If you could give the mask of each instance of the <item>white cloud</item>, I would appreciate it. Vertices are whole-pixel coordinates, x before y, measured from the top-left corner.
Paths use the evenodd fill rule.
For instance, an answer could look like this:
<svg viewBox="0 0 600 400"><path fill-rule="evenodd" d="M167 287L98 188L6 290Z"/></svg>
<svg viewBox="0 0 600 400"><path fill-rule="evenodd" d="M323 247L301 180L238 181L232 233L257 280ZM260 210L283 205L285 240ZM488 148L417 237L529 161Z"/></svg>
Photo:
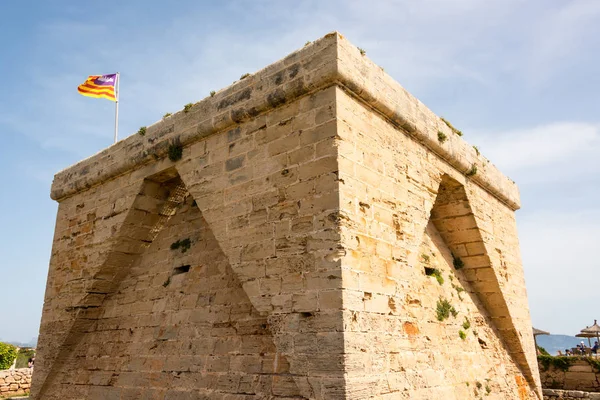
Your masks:
<svg viewBox="0 0 600 400"><path fill-rule="evenodd" d="M581 177L588 175L594 175L600 171L600 163L597 158L600 153L600 124L596 124L577 122L557 122L524 129L519 129L502 132L470 132L470 141L477 144L483 154L501 170L519 183L524 184L539 182L548 182L562 180L574 175Z"/></svg>
<svg viewBox="0 0 600 400"><path fill-rule="evenodd" d="M516 0L494 1L468 0L391 0L377 3L358 0L284 2L272 0L238 0L223 3L207 17L202 9L188 10L171 19L121 15L119 21L135 21L129 26L123 23L89 25L66 19L49 22L37 32L37 44L28 51L30 56L22 67L29 79L22 79L22 93L4 93L0 101L0 125L30 138L48 153L38 152L22 164L33 166L21 171L27 176L49 183L51 173L72 163L112 143L113 103L81 97L75 90L88 74L122 72L120 137L134 133L141 125L150 125L166 112L175 112L191 101L198 101L210 92L227 86L246 72L254 72L332 30L339 30L357 45L366 49L369 56L418 97L447 95L440 103L451 109L453 102L465 101L467 110L476 99L499 103L498 115L506 113L500 102L526 89L535 91L552 86L554 77L570 83L571 74L559 75L569 63L581 62L597 43L600 3L595 0L566 2L552 8L546 0ZM599 184L600 124L579 119L554 123L556 116L541 111L530 119L532 126L501 131L473 132L465 128L470 143L479 145L483 154L518 183L531 202L525 211L519 212L519 227L534 322L541 328L561 332L587 322L592 313L594 270L593 250L600 223L598 211L567 210L560 203L571 193L557 193L552 208L536 209L547 195L544 190L577 181L579 189ZM463 95L469 85L476 95ZM557 104L566 104L566 99L557 99ZM495 121L482 121L488 127Z"/></svg>
<svg viewBox="0 0 600 400"><path fill-rule="evenodd" d="M598 311L598 267L597 246L600 235L600 211L596 209L580 210L548 210L518 215L520 240L529 298L532 320L537 327L551 332L574 335L582 328L593 323L593 318L600 319Z"/></svg>
<svg viewBox="0 0 600 400"><path fill-rule="evenodd" d="M36 51L44 61L51 57L55 68L49 81L45 64L30 67L36 95L23 100L29 110L9 116L25 135L39 139L43 146L73 152L79 156L91 153L78 139L91 137L95 150L108 144L100 138L111 137L111 110L108 105L79 97L74 88L89 74L122 71L121 133L128 134L159 119L164 113L178 110L187 102L199 100L210 92L228 85L242 74L259 69L331 30L338 29L358 45L367 49L369 55L412 90L427 87L430 92L442 82L472 82L484 86L498 85L497 73L525 65L535 65L539 69L546 54L554 54L553 50L543 50L545 45L560 44L563 36L555 35L541 41L554 20L566 21L563 26L574 25L586 10L594 10L592 2L585 2L587 8L572 6L544 13L545 18L531 28L514 22L528 20L541 6L523 10L523 1L482 2L477 0L428 0L420 2L401 0L383 2L376 7L358 0L324 2L308 1L290 5L275 1L236 1L225 5L232 18L243 24L253 23L253 30L242 30L227 24L200 22L199 9L161 23L160 27L142 21L136 30L100 24L85 24L70 20L56 20L41 26ZM527 62L528 52L522 51L523 46L505 46L517 35L525 42L541 47L531 64ZM33 122L29 117L34 110L47 110ZM248 15L257 16L261 22L250 19ZM523 63L512 63L515 58L523 59Z"/></svg>
<svg viewBox="0 0 600 400"><path fill-rule="evenodd" d="M528 80L529 84L538 85L550 79L554 74L567 65L576 62L575 54L585 52L586 48L594 43L593 38L600 34L600 28L597 21L600 16L600 3L596 0L578 0L563 3L560 7L540 10L538 18L532 21L530 36L525 38L531 51L529 56L525 59Z"/></svg>

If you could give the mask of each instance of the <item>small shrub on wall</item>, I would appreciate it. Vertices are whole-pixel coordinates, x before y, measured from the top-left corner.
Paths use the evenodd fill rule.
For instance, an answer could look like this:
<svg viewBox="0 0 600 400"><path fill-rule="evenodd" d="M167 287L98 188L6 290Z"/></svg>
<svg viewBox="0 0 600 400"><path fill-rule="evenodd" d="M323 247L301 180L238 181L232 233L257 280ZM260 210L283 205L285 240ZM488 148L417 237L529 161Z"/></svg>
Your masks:
<svg viewBox="0 0 600 400"><path fill-rule="evenodd" d="M15 346L8 344L0 342L0 370L4 370L10 368L14 361L17 356L17 350Z"/></svg>

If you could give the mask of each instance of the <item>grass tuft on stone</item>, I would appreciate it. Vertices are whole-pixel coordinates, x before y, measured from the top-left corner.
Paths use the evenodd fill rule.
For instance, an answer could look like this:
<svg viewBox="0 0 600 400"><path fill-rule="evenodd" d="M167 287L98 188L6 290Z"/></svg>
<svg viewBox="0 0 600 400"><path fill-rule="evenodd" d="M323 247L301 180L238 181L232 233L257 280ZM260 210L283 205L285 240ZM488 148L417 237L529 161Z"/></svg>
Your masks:
<svg viewBox="0 0 600 400"><path fill-rule="evenodd" d="M177 143L172 143L169 145L168 152L168 156L170 160L174 162L179 160L182 158L183 152L183 147L180 143L176 142Z"/></svg>
<svg viewBox="0 0 600 400"><path fill-rule="evenodd" d="M436 316L439 322L449 318L451 313L455 318L458 313L449 301L440 297L441 298L437 301L436 308Z"/></svg>
<svg viewBox="0 0 600 400"><path fill-rule="evenodd" d="M443 122L456 134L459 136L463 136L463 135L462 131L459 130L452 125L449 121L442 117L440 117Z"/></svg>
<svg viewBox="0 0 600 400"><path fill-rule="evenodd" d="M465 320L462 325L463 329L468 330L471 326L470 322L466 316L465 319Z"/></svg>
<svg viewBox="0 0 600 400"><path fill-rule="evenodd" d="M442 145L447 139L447 135L444 133L440 131L439 130L437 134L438 138L438 140Z"/></svg>
<svg viewBox="0 0 600 400"><path fill-rule="evenodd" d="M452 255L453 259L453 265L456 270L459 270L463 268L464 267L464 263L461 259L460 257L456 257L453 253Z"/></svg>
<svg viewBox="0 0 600 400"><path fill-rule="evenodd" d="M430 268L426 267L425 270L425 274L428 276L432 276L436 278L437 282L441 285L443 285L444 281L444 279L440 270L436 268Z"/></svg>

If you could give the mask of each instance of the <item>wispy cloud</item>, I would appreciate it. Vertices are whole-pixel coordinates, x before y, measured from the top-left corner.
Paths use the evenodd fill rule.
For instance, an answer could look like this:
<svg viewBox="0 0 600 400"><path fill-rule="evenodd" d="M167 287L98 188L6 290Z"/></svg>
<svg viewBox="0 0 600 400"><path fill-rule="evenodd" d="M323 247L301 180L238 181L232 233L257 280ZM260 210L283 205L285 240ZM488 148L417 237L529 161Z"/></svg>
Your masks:
<svg viewBox="0 0 600 400"><path fill-rule="evenodd" d="M530 84L539 85L546 82L562 69L570 65L578 63L577 57L572 56L589 50L591 46L597 45L600 28L598 21L600 17L600 2L593 0L577 0L568 2L561 2L559 7L542 10L537 18L532 21L531 28L531 34L525 38L531 51L529 57L525 59L527 75Z"/></svg>
<svg viewBox="0 0 600 400"><path fill-rule="evenodd" d="M551 210L529 213L519 217L519 227L523 260L533 322L538 326L553 333L574 334L583 327L584 323L590 324L597 315L593 310L597 308L597 291L598 263L595 251L600 230L600 213L597 208L575 210Z"/></svg>
<svg viewBox="0 0 600 400"><path fill-rule="evenodd" d="M479 147L484 154L504 172L512 176L518 183L525 184L537 182L549 182L563 180L574 174L578 180L589 175L595 175L600 172L600 164L597 157L600 152L600 124L576 122L558 122L528 128L505 131L479 132L471 132L470 137Z"/></svg>
<svg viewBox="0 0 600 400"><path fill-rule="evenodd" d="M179 9L156 3L122 2L111 21L90 16L84 6L74 6L43 17L22 43L18 37L13 40L27 50L15 58L17 75L7 83L17 90L5 90L0 97L0 130L25 148L6 163L37 185L48 185L52 173L112 143L114 103L81 97L75 89L89 74L122 72L120 128L121 138L159 119L166 112L174 112L233 82L246 72L254 72L332 30L339 30L404 86L438 113L446 116L465 131L467 141L480 146L482 153L518 183L526 203L518 218L534 322L551 320L556 309L566 307L560 322L575 327L586 312L578 308L585 300L585 291L572 292L573 283L563 284L565 277L587 283L598 261L589 256L600 220L595 210L600 199L600 122L592 105L599 102L600 87L595 70L600 52L600 3L595 0L515 0L493 1L469 0L391 0L377 3L354 0L283 2L276 0L234 0L212 4L189 1ZM566 300L547 296L549 289L569 285ZM541 323L540 327L557 331L554 327Z"/></svg>

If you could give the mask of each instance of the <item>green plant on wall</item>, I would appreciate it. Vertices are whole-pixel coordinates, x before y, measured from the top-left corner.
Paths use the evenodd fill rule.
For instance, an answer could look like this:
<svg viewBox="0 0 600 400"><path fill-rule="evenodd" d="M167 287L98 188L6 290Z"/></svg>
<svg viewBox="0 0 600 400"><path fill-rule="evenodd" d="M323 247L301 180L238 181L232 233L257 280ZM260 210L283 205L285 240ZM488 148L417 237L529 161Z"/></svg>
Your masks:
<svg viewBox="0 0 600 400"><path fill-rule="evenodd" d="M465 289L458 285L452 284L452 286L456 291L459 299L462 301L463 299L461 295L462 292L464 292L464 290Z"/></svg>
<svg viewBox="0 0 600 400"><path fill-rule="evenodd" d="M437 134L438 136L438 141L443 144L447 139L447 135L444 133L440 131L439 130Z"/></svg>
<svg viewBox="0 0 600 400"><path fill-rule="evenodd" d="M554 356L538 355L538 363L543 366L544 371L546 371L552 366L563 371L567 371L572 364L581 357Z"/></svg>
<svg viewBox="0 0 600 400"><path fill-rule="evenodd" d="M458 270L463 268L464 267L464 263L461 259L460 257L456 257L453 253L452 255L454 268Z"/></svg>
<svg viewBox="0 0 600 400"><path fill-rule="evenodd" d="M440 297L441 298L437 301L436 308L436 316L439 322L449 318L451 313L455 318L458 313L449 301Z"/></svg>
<svg viewBox="0 0 600 400"><path fill-rule="evenodd" d="M542 346L537 346L537 348L541 355L546 355L550 356L550 355L545 348L541 347Z"/></svg>
<svg viewBox="0 0 600 400"><path fill-rule="evenodd" d="M4 370L10 368L15 360L17 356L17 351L16 347L10 344L0 342L0 370Z"/></svg>
<svg viewBox="0 0 600 400"><path fill-rule="evenodd" d="M465 316L465 321L463 322L462 327L466 330L468 330L471 326L469 319L466 317Z"/></svg>
<svg viewBox="0 0 600 400"><path fill-rule="evenodd" d="M440 119L456 134L459 136L463 136L463 133L452 125L449 121L442 117Z"/></svg>
<svg viewBox="0 0 600 400"><path fill-rule="evenodd" d="M182 145L178 142L174 142L169 145L168 152L168 156L171 161L176 161L182 158L183 153L183 149Z"/></svg>
<svg viewBox="0 0 600 400"><path fill-rule="evenodd" d="M592 366L597 373L600 373L600 360L590 357L585 357L586 361Z"/></svg>
<svg viewBox="0 0 600 400"><path fill-rule="evenodd" d="M440 285L443 285L444 281L444 279L440 270L436 268L430 268L426 267L425 270L426 275L435 277L437 281Z"/></svg>

